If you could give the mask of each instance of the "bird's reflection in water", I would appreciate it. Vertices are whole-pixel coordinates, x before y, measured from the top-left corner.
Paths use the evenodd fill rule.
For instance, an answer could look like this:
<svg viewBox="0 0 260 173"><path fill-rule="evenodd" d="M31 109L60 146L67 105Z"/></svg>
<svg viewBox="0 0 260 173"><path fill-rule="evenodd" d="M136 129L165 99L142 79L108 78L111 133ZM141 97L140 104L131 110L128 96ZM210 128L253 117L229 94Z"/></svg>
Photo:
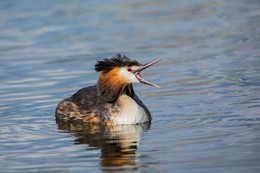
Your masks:
<svg viewBox="0 0 260 173"><path fill-rule="evenodd" d="M83 124L85 125L66 124L57 121L58 127L61 131L62 130L68 131L76 137L75 144L86 144L90 147L95 147L100 149L101 153L101 166L103 170L121 170L127 168L134 169L138 167L136 164L136 154L137 146L141 138L142 133L149 128L150 124L128 125L107 126L95 125L89 125Z"/></svg>

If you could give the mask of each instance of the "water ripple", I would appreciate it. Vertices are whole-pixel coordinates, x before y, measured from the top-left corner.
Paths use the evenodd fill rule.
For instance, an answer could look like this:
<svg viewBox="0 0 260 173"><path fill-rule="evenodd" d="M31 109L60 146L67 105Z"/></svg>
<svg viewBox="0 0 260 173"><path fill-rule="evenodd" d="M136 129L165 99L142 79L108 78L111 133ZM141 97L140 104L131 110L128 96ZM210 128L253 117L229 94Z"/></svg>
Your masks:
<svg viewBox="0 0 260 173"><path fill-rule="evenodd" d="M210 2L204 0L196 1L124 1L84 2L79 0L71 2L59 1L40 1L36 4L29 0L19 3L14 0L0 2L0 49L1 53L0 72L0 114L1 118L0 143L0 164L2 172L155 172L230 172L259 172L259 151L260 100L259 88L260 84L259 37L259 2L238 0ZM158 89L138 84L134 85L137 93L150 110L153 118L151 126L122 126L106 128L97 126L68 126L56 123L54 114L57 103L83 87L95 84L98 76L93 67L97 60L112 56L117 53L122 53L143 63L156 59L162 59L159 63L143 73L143 77L163 87Z"/></svg>

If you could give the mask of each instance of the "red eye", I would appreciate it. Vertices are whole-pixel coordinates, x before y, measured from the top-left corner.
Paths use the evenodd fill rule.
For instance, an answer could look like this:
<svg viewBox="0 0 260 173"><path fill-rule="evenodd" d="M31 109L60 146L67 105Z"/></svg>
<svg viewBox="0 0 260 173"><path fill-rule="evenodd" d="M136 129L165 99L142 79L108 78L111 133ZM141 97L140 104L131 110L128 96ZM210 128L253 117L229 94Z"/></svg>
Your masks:
<svg viewBox="0 0 260 173"><path fill-rule="evenodd" d="M133 70L131 68L127 68L127 71L131 72Z"/></svg>

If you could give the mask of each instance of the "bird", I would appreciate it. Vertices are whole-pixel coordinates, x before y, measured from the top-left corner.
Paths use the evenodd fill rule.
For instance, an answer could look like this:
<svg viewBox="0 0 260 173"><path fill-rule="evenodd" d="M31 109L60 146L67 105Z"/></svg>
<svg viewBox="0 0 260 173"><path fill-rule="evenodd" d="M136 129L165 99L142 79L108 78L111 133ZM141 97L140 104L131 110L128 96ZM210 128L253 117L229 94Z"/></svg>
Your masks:
<svg viewBox="0 0 260 173"><path fill-rule="evenodd" d="M160 61L160 59L149 62L151 63L142 64L135 60L131 60L126 55L117 54L111 58L107 58L98 61L95 65L95 71L100 73L96 85L83 88L78 91L70 97L58 103L55 113L56 120L60 122L76 124L81 123L109 125L120 125L150 123L152 118L149 110L136 94L133 87L133 83L140 83L160 88L160 86L146 80L141 76L140 72Z"/></svg>

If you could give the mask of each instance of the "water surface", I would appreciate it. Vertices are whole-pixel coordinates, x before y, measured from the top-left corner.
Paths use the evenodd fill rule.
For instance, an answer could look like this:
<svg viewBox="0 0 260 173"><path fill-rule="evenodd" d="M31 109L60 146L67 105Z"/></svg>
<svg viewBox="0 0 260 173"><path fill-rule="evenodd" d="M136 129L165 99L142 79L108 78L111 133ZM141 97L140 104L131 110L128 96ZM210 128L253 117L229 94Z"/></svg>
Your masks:
<svg viewBox="0 0 260 173"><path fill-rule="evenodd" d="M149 172L225 172L229 173L260 172L260 146L260 49L260 2L255 0L208 1L204 0L160 1L119 1L115 0L103 1L69 1L55 0L37 1L29 0L21 1L0 1L0 125L0 172ZM143 63L160 58L160 62L142 74L144 77L163 87L159 89L139 84L134 85L136 92L152 113L153 119L151 125L140 125L118 126L108 128L97 126L74 126L56 123L54 114L57 103L83 87L96 84L97 76L93 68L96 61L116 54L122 53Z"/></svg>

